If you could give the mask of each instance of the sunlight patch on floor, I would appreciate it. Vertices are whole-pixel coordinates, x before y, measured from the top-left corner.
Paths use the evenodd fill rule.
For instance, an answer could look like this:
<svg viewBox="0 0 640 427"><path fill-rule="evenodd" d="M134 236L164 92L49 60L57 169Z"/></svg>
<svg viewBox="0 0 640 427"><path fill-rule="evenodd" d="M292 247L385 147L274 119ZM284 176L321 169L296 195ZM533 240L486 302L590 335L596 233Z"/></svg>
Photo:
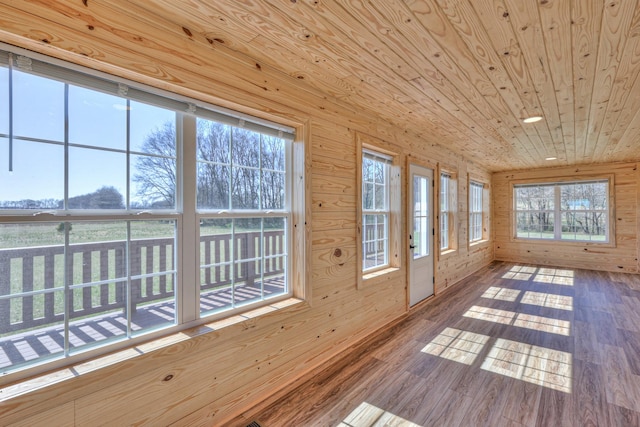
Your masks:
<svg viewBox="0 0 640 427"><path fill-rule="evenodd" d="M421 426L391 413L366 402L363 402L346 417L337 427L362 427L385 426L412 427L421 427Z"/></svg>
<svg viewBox="0 0 640 427"><path fill-rule="evenodd" d="M570 330L571 322L557 319L538 316L479 306L472 306L468 311L463 314L464 317L504 324L545 332L568 336L570 335Z"/></svg>
<svg viewBox="0 0 640 427"><path fill-rule="evenodd" d="M525 381L534 384L571 394L572 378L572 355L569 353L509 340L503 339L497 339L483 363L481 369Z"/></svg>
<svg viewBox="0 0 640 427"><path fill-rule="evenodd" d="M509 311L502 310L479 306L471 306L467 312L462 315L465 317L481 320L489 321L495 323L510 325L512 324L517 313Z"/></svg>
<svg viewBox="0 0 640 427"><path fill-rule="evenodd" d="M485 291L481 297L483 298L499 300L511 302L515 302L521 292L522 291L511 289L491 286Z"/></svg>
<svg viewBox="0 0 640 427"><path fill-rule="evenodd" d="M573 311L573 298L569 296L529 291L526 291L523 296L520 302L526 304L562 310Z"/></svg>
<svg viewBox="0 0 640 427"><path fill-rule="evenodd" d="M507 279L527 281L531 279L531 277L537 272L537 268L533 267L523 266L516 266L518 265L512 267L509 271L502 276L502 278Z"/></svg>
<svg viewBox="0 0 640 427"><path fill-rule="evenodd" d="M489 336L484 335L461 330L453 328L447 328L421 350L424 354L425 353L468 365L472 365L477 356L482 350L484 346L489 340Z"/></svg>
<svg viewBox="0 0 640 427"><path fill-rule="evenodd" d="M553 284L567 286L574 286L574 271L570 270L562 269L544 268L540 268L538 272L535 276L533 280L534 282Z"/></svg>

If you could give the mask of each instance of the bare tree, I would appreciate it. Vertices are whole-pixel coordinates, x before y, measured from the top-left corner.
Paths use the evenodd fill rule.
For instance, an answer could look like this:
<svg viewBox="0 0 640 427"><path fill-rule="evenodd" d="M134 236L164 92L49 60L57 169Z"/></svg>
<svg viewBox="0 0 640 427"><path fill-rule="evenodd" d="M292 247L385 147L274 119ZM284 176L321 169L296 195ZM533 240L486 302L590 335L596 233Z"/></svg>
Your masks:
<svg viewBox="0 0 640 427"><path fill-rule="evenodd" d="M136 157L136 172L133 177L133 181L138 183L137 195L141 200L138 207L161 207L170 208L175 206L176 182L176 134L174 122L168 121L145 137L142 147L142 151L150 154Z"/></svg>
<svg viewBox="0 0 640 427"><path fill-rule="evenodd" d="M198 118L197 123L197 207L205 209L280 209L284 207L285 171L285 148L283 139L262 135L252 131ZM143 201L143 206L173 206L175 202L176 171L175 154L175 125L168 121L160 128L148 135L143 143L142 150L150 155L140 156L136 159L136 173L133 179L139 185L137 194Z"/></svg>

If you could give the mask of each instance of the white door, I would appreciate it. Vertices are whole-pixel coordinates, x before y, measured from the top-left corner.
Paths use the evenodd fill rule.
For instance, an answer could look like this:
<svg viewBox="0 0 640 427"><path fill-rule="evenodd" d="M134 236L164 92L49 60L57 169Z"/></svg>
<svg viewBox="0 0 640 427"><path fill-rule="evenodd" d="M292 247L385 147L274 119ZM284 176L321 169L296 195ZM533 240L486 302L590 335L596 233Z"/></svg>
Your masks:
<svg viewBox="0 0 640 427"><path fill-rule="evenodd" d="M411 306L434 294L434 277L433 270L434 266L433 249L434 234L433 213L433 170L411 164L409 169L411 189L410 193L409 226L409 242L410 246L409 257L409 301Z"/></svg>

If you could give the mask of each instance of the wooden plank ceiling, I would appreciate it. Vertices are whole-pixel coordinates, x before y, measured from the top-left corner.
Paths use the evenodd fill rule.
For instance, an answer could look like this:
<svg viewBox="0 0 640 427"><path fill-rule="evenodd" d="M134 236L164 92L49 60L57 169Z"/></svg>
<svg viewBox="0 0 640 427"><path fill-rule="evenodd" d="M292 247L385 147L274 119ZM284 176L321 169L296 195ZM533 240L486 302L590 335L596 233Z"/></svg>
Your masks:
<svg viewBox="0 0 640 427"><path fill-rule="evenodd" d="M326 94L446 146L473 159L493 171L640 159L640 145L636 141L640 126L640 80L640 6L633 0L252 0L132 0L114 2L121 17L135 17L151 22L171 22L223 49L229 49L253 59L261 66L270 66ZM545 119L535 124L523 124L523 118L539 115Z"/></svg>

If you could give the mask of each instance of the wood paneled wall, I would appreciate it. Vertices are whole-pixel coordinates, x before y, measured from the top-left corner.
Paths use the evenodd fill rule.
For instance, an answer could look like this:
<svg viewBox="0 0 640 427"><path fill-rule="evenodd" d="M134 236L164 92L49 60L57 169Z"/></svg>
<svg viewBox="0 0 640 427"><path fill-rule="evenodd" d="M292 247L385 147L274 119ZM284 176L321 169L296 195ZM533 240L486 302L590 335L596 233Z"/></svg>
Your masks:
<svg viewBox="0 0 640 427"><path fill-rule="evenodd" d="M608 164L554 168L526 171L494 173L493 178L494 200L493 213L495 256L499 260L556 266L635 273L639 272L638 263L638 240L637 236L639 216L638 205L639 176L636 163L616 163ZM613 244L550 242L513 240L513 217L512 184L516 182L560 180L589 179L596 177L612 177L614 184L612 214L611 218L614 222L615 234Z"/></svg>
<svg viewBox="0 0 640 427"><path fill-rule="evenodd" d="M491 184L489 172L439 145L427 135L411 134L351 108L306 86L305 82L257 63L205 38L157 18L142 19L116 14L106 2L49 2L11 2L2 7L0 40L8 43L214 103L301 127L309 139L305 148L311 152L308 176L311 190L307 196L311 245L307 261L311 282L304 306L243 321L215 331L183 334L177 342L85 373L79 372L54 381L36 379L32 390L17 383L11 390L20 390L7 398L11 375L0 380L0 424L48 425L53 418L67 425L112 425L133 424L220 425L345 349L406 313L406 266L394 277L357 290L356 193L356 165L355 132L363 133L397 146L404 166L407 156L436 165L443 163L459 177L457 228L458 250L436 261L437 292L489 263L493 258L493 245L489 242L467 246L467 178L469 173Z"/></svg>

